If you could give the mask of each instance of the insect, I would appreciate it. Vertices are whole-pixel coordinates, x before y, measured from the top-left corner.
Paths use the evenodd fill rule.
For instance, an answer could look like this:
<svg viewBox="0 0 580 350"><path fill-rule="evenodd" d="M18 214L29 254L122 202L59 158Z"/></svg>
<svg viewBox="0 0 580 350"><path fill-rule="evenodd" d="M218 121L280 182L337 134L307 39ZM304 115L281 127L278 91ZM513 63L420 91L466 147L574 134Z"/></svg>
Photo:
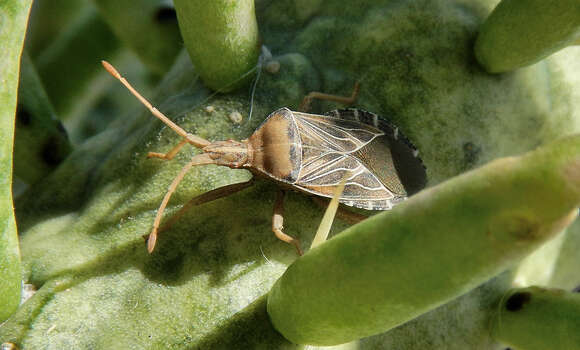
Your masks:
<svg viewBox="0 0 580 350"><path fill-rule="evenodd" d="M386 210L424 187L426 183L426 171L416 149L397 127L379 118L376 114L356 109L336 110L323 115L312 114L281 108L271 113L249 138L239 141L232 140L211 142L187 132L167 118L138 93L108 62L102 61L103 65L109 73L119 80L158 118L184 139L166 154L150 152L147 156L171 160L187 142L204 152L193 156L172 182L159 207L147 244L150 254L154 249L163 212L172 194L187 172L194 166L213 164L250 170L255 176L269 178L280 184L282 188L291 189L322 197L332 198L334 189L345 176L349 176L339 201L345 205L370 210ZM205 193L189 201L175 217L193 205L199 205L235 193L252 185L251 181L224 186ZM284 191L280 190L275 201L272 228L275 235L281 240L294 245L298 253L302 254L299 241L283 232L283 205ZM313 98L326 99L346 103L353 103L359 87L355 84L355 90L350 98L314 92L305 97L301 108L306 109Z"/></svg>

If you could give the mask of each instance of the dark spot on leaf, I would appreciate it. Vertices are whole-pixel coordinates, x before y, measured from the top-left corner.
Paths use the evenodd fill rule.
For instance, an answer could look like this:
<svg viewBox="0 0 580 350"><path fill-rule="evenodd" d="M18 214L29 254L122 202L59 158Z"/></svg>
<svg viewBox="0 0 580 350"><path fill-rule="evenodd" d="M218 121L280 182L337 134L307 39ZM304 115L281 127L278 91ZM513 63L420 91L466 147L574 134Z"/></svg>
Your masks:
<svg viewBox="0 0 580 350"><path fill-rule="evenodd" d="M45 143L44 148L43 146L41 152L41 157L45 163L51 166L55 166L59 164L64 158L65 153L61 148L61 144L58 138L54 137L49 137Z"/></svg>
<svg viewBox="0 0 580 350"><path fill-rule="evenodd" d="M580 293L580 285L578 285L571 291L575 293Z"/></svg>
<svg viewBox="0 0 580 350"><path fill-rule="evenodd" d="M510 296L507 300L505 304L505 306L506 310L511 311L516 311L521 310L523 306L531 300L531 293L527 292L517 292Z"/></svg>
<svg viewBox="0 0 580 350"><path fill-rule="evenodd" d="M464 162L464 167L465 169L469 169L473 167L477 162L479 158L481 151L480 147L471 142L467 142L463 144Z"/></svg>
<svg viewBox="0 0 580 350"><path fill-rule="evenodd" d="M57 121L56 126L57 130L63 135L67 137L68 139L68 135L66 130L63 125L60 121Z"/></svg>
<svg viewBox="0 0 580 350"><path fill-rule="evenodd" d="M161 247L156 247L157 252L153 252L155 256L148 261L147 266L148 273L153 280L162 281L167 283L172 281L174 282L178 280L181 275L181 272L184 266L184 255L180 252L163 250ZM164 253L159 253L162 249Z"/></svg>
<svg viewBox="0 0 580 350"><path fill-rule="evenodd" d="M21 105L17 106L16 116L16 120L18 124L22 126L26 126L30 124L31 122L31 116L29 112L26 108Z"/></svg>
<svg viewBox="0 0 580 350"><path fill-rule="evenodd" d="M485 70L478 61L472 48L474 47L477 36L471 36L465 43L466 49L461 52L466 53L465 62L465 68L472 73L487 74Z"/></svg>
<svg viewBox="0 0 580 350"><path fill-rule="evenodd" d="M157 22L164 23L174 21L178 20L177 19L176 13L174 8L165 6L161 7L155 12L154 17Z"/></svg>

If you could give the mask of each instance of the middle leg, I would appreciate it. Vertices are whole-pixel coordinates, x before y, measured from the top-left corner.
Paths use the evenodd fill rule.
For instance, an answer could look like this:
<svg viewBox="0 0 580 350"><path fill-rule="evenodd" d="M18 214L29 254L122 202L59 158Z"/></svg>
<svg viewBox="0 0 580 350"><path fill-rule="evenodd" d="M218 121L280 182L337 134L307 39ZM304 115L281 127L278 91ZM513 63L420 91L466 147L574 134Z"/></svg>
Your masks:
<svg viewBox="0 0 580 350"><path fill-rule="evenodd" d="M288 235L283 232L283 223L284 207L283 205L285 193L283 190L279 190L277 194L276 200L274 205L274 209L272 221L272 229L277 238L287 243L294 245L298 254L302 257L303 253L300 247L300 242L299 240Z"/></svg>
<svg viewBox="0 0 580 350"><path fill-rule="evenodd" d="M185 165L180 172L174 179L167 191L157 211L152 230L147 239L147 249L149 253L152 253L156 243L158 230L163 213L171 197L186 174L193 166L211 164L215 164L215 160L205 153L193 156L190 162Z"/></svg>

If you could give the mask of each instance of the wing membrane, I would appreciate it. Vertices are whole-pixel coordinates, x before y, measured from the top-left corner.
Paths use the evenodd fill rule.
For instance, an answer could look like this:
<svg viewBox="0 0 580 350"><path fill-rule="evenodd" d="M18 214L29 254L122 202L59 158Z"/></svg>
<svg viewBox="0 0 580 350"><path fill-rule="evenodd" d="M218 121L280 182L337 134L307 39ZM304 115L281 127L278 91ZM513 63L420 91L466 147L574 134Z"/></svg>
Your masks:
<svg viewBox="0 0 580 350"><path fill-rule="evenodd" d="M326 197L332 197L334 187L338 185L345 175L349 173L343 194L339 200L343 203L349 205L372 210L381 210L390 209L395 196L367 167L354 153L366 146L377 137L384 135L381 130L370 125L351 120L294 112L295 120L302 141L302 165L295 186L307 192Z"/></svg>
<svg viewBox="0 0 580 350"><path fill-rule="evenodd" d="M363 147L375 138L384 134L380 129L355 121L337 118L296 112L294 111L295 121L300 131L303 145L313 146L317 148L326 149L342 152L353 152Z"/></svg>
<svg viewBox="0 0 580 350"><path fill-rule="evenodd" d="M392 201L395 197L393 193L386 188L358 159L352 156L338 153L334 153L325 155L324 159L332 159L318 168L313 167L312 172L303 178L299 178L295 186L305 191L326 197L332 197L334 188L338 185L344 176L348 176L347 181L340 202L349 205L374 210L382 210L389 209L392 205Z"/></svg>

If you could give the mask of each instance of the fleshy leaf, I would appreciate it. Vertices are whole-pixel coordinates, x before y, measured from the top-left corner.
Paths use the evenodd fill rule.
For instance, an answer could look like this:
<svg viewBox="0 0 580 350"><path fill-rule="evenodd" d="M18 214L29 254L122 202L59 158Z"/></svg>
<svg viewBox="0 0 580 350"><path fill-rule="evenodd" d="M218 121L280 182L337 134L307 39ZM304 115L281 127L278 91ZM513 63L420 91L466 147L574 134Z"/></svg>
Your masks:
<svg viewBox="0 0 580 350"><path fill-rule="evenodd" d="M187 49L193 62L205 84L212 89L222 92L231 91L245 84L254 76L260 50L258 31L254 6L254 0L241 0L237 1L223 0L206 1L202 0L176 0L175 4L181 32Z"/></svg>
<svg viewBox="0 0 580 350"><path fill-rule="evenodd" d="M415 195L389 212L383 212L348 229L340 235L316 248L294 263L276 283L269 295L268 312L276 329L289 339L299 344L336 345L386 331L455 298L514 265L575 220L580 199L580 135L556 142L520 157L500 159L478 169L452 179ZM331 290L329 294L315 294L311 290Z"/></svg>
<svg viewBox="0 0 580 350"><path fill-rule="evenodd" d="M476 57L488 72L495 73L506 72L535 63L559 50L571 45L580 38L580 3L575 0L502 0L482 26L474 48Z"/></svg>
<svg viewBox="0 0 580 350"><path fill-rule="evenodd" d="M167 72L173 63L182 46L182 40L179 32L175 10L166 1L160 0L99 0L95 2L99 9L101 14L113 31L126 45L132 49L151 71L160 74ZM132 13L139 13L139 16L131 16Z"/></svg>
<svg viewBox="0 0 580 350"><path fill-rule="evenodd" d="M115 37L106 23L100 16L95 7L90 4L83 8L75 19L70 21L57 38L53 38L51 44L34 60L43 84L50 99L56 111L63 121L86 111L85 105L89 105L92 100L102 92L102 86L106 86L98 81L97 77L102 74L99 59L106 58L110 60L120 52L119 40Z"/></svg>
<svg viewBox="0 0 580 350"><path fill-rule="evenodd" d="M0 42L2 42L2 48L0 56L0 76L2 80L0 87L0 277L0 323L9 317L16 309L20 301L21 277L19 248L12 199L12 157L14 134L14 125L16 108L20 61L29 12L32 1L5 1L0 4Z"/></svg>
<svg viewBox="0 0 580 350"><path fill-rule="evenodd" d="M72 148L66 132L58 119L52 106L40 81L33 63L25 51L22 57L19 91L18 96L18 105L16 117L16 135L14 145L14 175L24 182L31 184L45 176L56 167L70 153Z"/></svg>
<svg viewBox="0 0 580 350"><path fill-rule="evenodd" d="M580 294L558 289L549 289L537 287L531 287L520 289L510 290L505 296L499 306L497 314L493 317L493 337L516 349L530 350L539 350L548 349L559 350L576 349L580 343Z"/></svg>
<svg viewBox="0 0 580 350"><path fill-rule="evenodd" d="M294 347L276 336L264 315L263 297L296 256L292 247L276 239L271 232L272 205L277 186L265 180L233 196L195 208L159 236L156 253L148 256L142 236L150 231L155 212L170 182L188 159L198 152L187 146L174 160L146 159L147 151L166 152L180 141L176 135L144 111L122 115L108 129L79 146L55 172L25 193L17 203L17 216L23 233L22 246L25 278L39 289L0 330L0 339L34 349L48 344L63 348L135 347L146 348L215 348L249 336L240 329L255 329L254 348ZM210 140L247 138L268 113L285 105L294 110L309 90L348 96L355 81L362 83L357 106L390 119L419 148L432 185L501 156L519 154L578 129L580 90L578 50L566 50L538 64L504 76L490 76L474 60L472 48L479 27L496 2L492 1L359 1L286 1L258 1L256 9L262 40L274 55L265 65L257 83L252 118L248 117L250 91L218 96L202 87L186 56L182 56L160 86L152 103L187 130ZM433 349L485 348L487 344L495 345L484 317L491 302L505 291L505 284L490 282L388 333L361 343L369 348L384 341L406 350L433 343ZM190 172L171 201L166 218L192 197L223 185L248 180L249 172L205 165ZM324 211L303 194L289 193L285 206L285 230L308 246ZM342 106L314 102L312 112L319 113ZM243 116L241 124L233 123L228 116L236 111ZM333 234L347 227L337 219ZM135 100L126 92L127 102Z"/></svg>

